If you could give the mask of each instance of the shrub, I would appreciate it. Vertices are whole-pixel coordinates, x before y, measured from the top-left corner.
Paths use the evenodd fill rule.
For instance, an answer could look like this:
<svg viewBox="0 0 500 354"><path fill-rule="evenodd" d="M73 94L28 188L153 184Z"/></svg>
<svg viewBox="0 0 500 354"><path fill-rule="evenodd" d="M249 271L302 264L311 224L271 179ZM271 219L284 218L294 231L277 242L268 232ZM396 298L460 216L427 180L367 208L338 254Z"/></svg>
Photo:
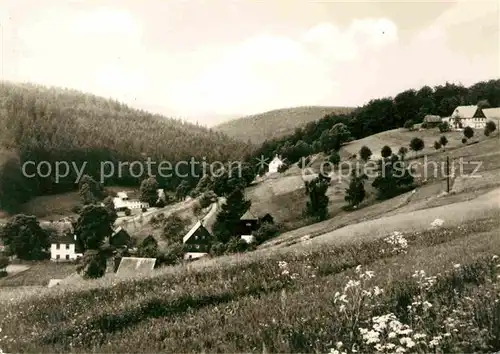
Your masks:
<svg viewBox="0 0 500 354"><path fill-rule="evenodd" d="M451 130L451 128L448 122L443 122L438 125L438 127L440 132L442 133L447 132Z"/></svg>
<svg viewBox="0 0 500 354"><path fill-rule="evenodd" d="M168 246L165 252L158 255L156 264L159 266L164 265L175 265L181 263L184 255L184 247L183 243L179 242L175 242Z"/></svg>
<svg viewBox="0 0 500 354"><path fill-rule="evenodd" d="M250 245L244 240L239 237L232 237L226 245L226 254L231 253L242 253L247 251L250 249Z"/></svg>
<svg viewBox="0 0 500 354"><path fill-rule="evenodd" d="M366 162L367 161L369 160L372 154L372 151L366 146L362 146L360 150L359 154L362 160Z"/></svg>
<svg viewBox="0 0 500 354"><path fill-rule="evenodd" d="M6 269L10 262L8 257L0 256L0 271L6 271Z"/></svg>
<svg viewBox="0 0 500 354"><path fill-rule="evenodd" d="M147 212L147 208L146 207L142 207L141 210L143 212Z"/></svg>
<svg viewBox="0 0 500 354"><path fill-rule="evenodd" d="M275 237L279 234L280 230L280 229L279 225L274 224L270 223L263 223L259 228L259 229L254 232L253 235L257 244L261 244L270 239Z"/></svg>
<svg viewBox="0 0 500 354"><path fill-rule="evenodd" d="M427 129L428 128L428 124L425 122L421 124L421 128L423 129Z"/></svg>
<svg viewBox="0 0 500 354"><path fill-rule="evenodd" d="M381 156L384 158L386 158L392 155L392 151L390 147L386 145L381 149Z"/></svg>
<svg viewBox="0 0 500 354"><path fill-rule="evenodd" d="M199 203L201 207L201 208L205 208L209 206L213 203L217 201L217 196L211 189L210 191L204 192L199 199Z"/></svg>
<svg viewBox="0 0 500 354"><path fill-rule="evenodd" d="M414 124L412 120L407 120L404 124L404 128L410 130L410 131L413 130Z"/></svg>
<svg viewBox="0 0 500 354"><path fill-rule="evenodd" d="M464 137L465 138L461 138L463 139L461 140L463 144L466 144L468 140L468 139Z"/></svg>
<svg viewBox="0 0 500 354"><path fill-rule="evenodd" d="M441 148L441 144L437 141L435 141L434 143L434 147L437 151L438 150Z"/></svg>
<svg viewBox="0 0 500 354"><path fill-rule="evenodd" d="M131 214L131 210L128 208L127 207L124 211L124 212L126 216L130 216Z"/></svg>
<svg viewBox="0 0 500 354"><path fill-rule="evenodd" d="M73 213L78 214L81 212L82 207L80 205L76 205L72 207L71 210Z"/></svg>
<svg viewBox="0 0 500 354"><path fill-rule="evenodd" d="M424 142L423 140L417 137L414 137L410 142L410 149L416 153L417 152L421 150L425 147Z"/></svg>
<svg viewBox="0 0 500 354"><path fill-rule="evenodd" d="M471 127L467 126L468 127L465 127L463 132L464 136L468 139L472 138L474 135L474 131Z"/></svg>
<svg viewBox="0 0 500 354"><path fill-rule="evenodd" d="M162 199L160 198L157 202L155 206L158 208L164 208L166 206L166 202Z"/></svg>
<svg viewBox="0 0 500 354"><path fill-rule="evenodd" d="M278 167L278 172L281 173L285 172L289 167L290 166L286 163L284 163Z"/></svg>

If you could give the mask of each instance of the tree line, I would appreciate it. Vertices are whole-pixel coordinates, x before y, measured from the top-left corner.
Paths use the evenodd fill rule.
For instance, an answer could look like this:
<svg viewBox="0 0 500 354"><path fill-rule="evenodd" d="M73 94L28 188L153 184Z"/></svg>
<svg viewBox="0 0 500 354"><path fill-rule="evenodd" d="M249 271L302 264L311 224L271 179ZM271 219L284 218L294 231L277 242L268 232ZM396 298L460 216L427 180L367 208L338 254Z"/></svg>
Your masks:
<svg viewBox="0 0 500 354"><path fill-rule="evenodd" d="M22 175L21 167L25 161L41 162L70 161L80 166L86 163L85 173L98 180L101 161L123 162L145 161L148 156L154 161L168 161L174 165L179 161L205 161L209 163L215 161L239 160L252 151L250 146L230 138L219 132L196 125L131 108L119 102L72 90L46 87L37 85L3 82L0 88L0 172L0 208L14 213L20 205L34 196L60 193L77 189L78 185L74 183L77 177L74 171L56 183L54 176L27 178ZM142 179L125 169L121 176L113 176L106 180L105 184L131 185L138 186ZM158 178L161 187L174 191L182 178L173 176L168 178ZM179 174L188 174L186 180L192 188L196 185L198 178L192 175L190 166L180 166ZM196 166L195 176L200 174L201 166ZM157 173L154 165L152 172Z"/></svg>

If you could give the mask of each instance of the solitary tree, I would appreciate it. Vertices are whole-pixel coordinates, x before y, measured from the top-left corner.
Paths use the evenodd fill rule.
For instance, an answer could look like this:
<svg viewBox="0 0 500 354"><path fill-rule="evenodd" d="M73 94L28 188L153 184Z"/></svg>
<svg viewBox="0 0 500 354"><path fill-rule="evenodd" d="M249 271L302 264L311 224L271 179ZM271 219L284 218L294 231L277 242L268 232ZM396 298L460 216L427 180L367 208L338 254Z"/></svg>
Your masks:
<svg viewBox="0 0 500 354"><path fill-rule="evenodd" d="M474 131L471 127L467 126L468 127L465 127L463 132L464 136L468 139L472 138L474 135Z"/></svg>
<svg viewBox="0 0 500 354"><path fill-rule="evenodd" d="M401 160L404 160L405 157L408 152L408 148L405 147L405 146L401 146L398 152L398 153L401 158Z"/></svg>
<svg viewBox="0 0 500 354"><path fill-rule="evenodd" d="M108 211L105 207L96 205L84 206L76 223L74 232L79 246L84 250L99 250L106 238L110 237L113 231L112 224L113 226L113 220Z"/></svg>
<svg viewBox="0 0 500 354"><path fill-rule="evenodd" d="M487 136L491 135L490 134L496 130L496 124L492 121L488 121L486 124L484 131L484 135Z"/></svg>
<svg viewBox="0 0 500 354"><path fill-rule="evenodd" d="M448 142L447 138L445 138L447 137L443 135L442 137L441 135L439 142L440 144L443 148L444 149Z"/></svg>
<svg viewBox="0 0 500 354"><path fill-rule="evenodd" d="M155 205L158 199L158 184L156 180L156 178L151 176L152 177L146 178L148 179L143 180L140 186L140 195L139 200L142 202L147 203L151 206Z"/></svg>
<svg viewBox="0 0 500 354"><path fill-rule="evenodd" d="M416 153L419 151L420 151L425 147L424 142L423 140L417 137L414 137L410 142L410 149Z"/></svg>
<svg viewBox="0 0 500 354"><path fill-rule="evenodd" d="M326 192L329 186L330 182L330 178L321 174L313 180L305 183L306 190L306 194L309 196L309 200L306 204L306 215L315 218L319 221L325 220L328 215L328 203L329 199L326 195Z"/></svg>
<svg viewBox="0 0 500 354"><path fill-rule="evenodd" d="M48 231L42 228L35 216L31 216L20 214L10 219L0 230L0 238L2 239L10 254L16 255L19 259L28 260L40 260L46 258L48 254L44 251L50 246L50 236Z"/></svg>
<svg viewBox="0 0 500 354"><path fill-rule="evenodd" d="M465 138L461 138L463 139L461 140L463 144L466 144L468 140L466 139L468 138L463 137Z"/></svg>
<svg viewBox="0 0 500 354"><path fill-rule="evenodd" d="M450 131L450 126L448 122L444 122L440 123L438 127L441 133L447 132Z"/></svg>
<svg viewBox="0 0 500 354"><path fill-rule="evenodd" d="M435 141L434 144L434 146L435 150L439 150L441 147L441 145L439 141Z"/></svg>
<svg viewBox="0 0 500 354"><path fill-rule="evenodd" d="M392 151L390 147L386 145L381 149L381 156L384 158L386 158L392 155Z"/></svg>
<svg viewBox="0 0 500 354"><path fill-rule="evenodd" d="M354 169L353 169L348 189L346 188L345 201L348 202L350 207L355 207L361 203L365 199L364 179L366 179L366 175L358 175Z"/></svg>
<svg viewBox="0 0 500 354"><path fill-rule="evenodd" d="M362 160L366 162L367 161L369 160L372 154L372 151L366 146L362 146L359 153Z"/></svg>

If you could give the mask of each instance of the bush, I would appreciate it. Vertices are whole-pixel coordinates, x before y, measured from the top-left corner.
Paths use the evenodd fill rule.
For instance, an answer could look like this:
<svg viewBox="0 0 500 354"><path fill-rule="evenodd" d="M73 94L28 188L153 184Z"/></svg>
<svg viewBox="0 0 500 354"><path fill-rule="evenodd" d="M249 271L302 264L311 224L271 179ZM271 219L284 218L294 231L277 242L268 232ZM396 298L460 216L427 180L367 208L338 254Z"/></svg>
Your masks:
<svg viewBox="0 0 500 354"><path fill-rule="evenodd" d="M286 171L289 167L289 166L287 163L283 163L283 164L279 166L277 171L280 173L282 173Z"/></svg>
<svg viewBox="0 0 500 354"><path fill-rule="evenodd" d="M183 259L184 255L184 245L180 242L176 242L170 245L169 245L167 249L164 253L160 253L157 258L158 258L156 263L158 266L165 265L175 265L181 263Z"/></svg>
<svg viewBox="0 0 500 354"><path fill-rule="evenodd" d="M242 253L247 251L250 249L250 245L244 240L239 237L232 237L226 245L226 254L235 253Z"/></svg>
<svg viewBox="0 0 500 354"><path fill-rule="evenodd" d="M467 126L468 127L465 127L463 132L464 136L468 139L472 138L474 135L474 131L471 127Z"/></svg>
<svg viewBox="0 0 500 354"><path fill-rule="evenodd" d="M199 201L196 201L193 206L192 209L192 211L195 216L199 216L201 213L203 208L201 206Z"/></svg>
<svg viewBox="0 0 500 354"><path fill-rule="evenodd" d="M146 207L142 207L141 210L143 212L147 212L147 208Z"/></svg>
<svg viewBox="0 0 500 354"><path fill-rule="evenodd" d="M217 201L217 195L211 190L202 194L199 199L199 203L201 207L201 208L205 208L209 206L213 203Z"/></svg>
<svg viewBox="0 0 500 354"><path fill-rule="evenodd" d="M131 210L128 208L127 207L124 211L124 212L126 216L130 216L131 214Z"/></svg>
<svg viewBox="0 0 500 354"><path fill-rule="evenodd" d="M274 224L270 223L263 223L253 234L256 243L259 245L270 239L275 237L279 235L280 229L279 225Z"/></svg>
<svg viewBox="0 0 500 354"><path fill-rule="evenodd" d="M468 140L468 139L464 137L465 138L461 138L463 139L461 140L463 144L466 144Z"/></svg>
<svg viewBox="0 0 500 354"><path fill-rule="evenodd" d="M0 271L6 271L6 269L10 262L8 257L0 256Z"/></svg>
<svg viewBox="0 0 500 354"><path fill-rule="evenodd" d="M71 210L73 213L78 214L81 212L82 207L80 205L76 205L72 207Z"/></svg>
<svg viewBox="0 0 500 354"><path fill-rule="evenodd" d="M441 133L448 132L451 130L450 126L448 122L443 122L438 125L439 130Z"/></svg>
<svg viewBox="0 0 500 354"><path fill-rule="evenodd" d="M435 141L434 143L434 147L437 151L438 150L441 148L441 144L437 141Z"/></svg>
<svg viewBox="0 0 500 354"><path fill-rule="evenodd" d="M156 204L155 206L158 208L164 208L166 206L166 202L162 199L159 199Z"/></svg>
<svg viewBox="0 0 500 354"><path fill-rule="evenodd" d="M423 129L427 129L428 128L428 124L425 122L421 124L421 128Z"/></svg>
<svg viewBox="0 0 500 354"><path fill-rule="evenodd" d="M410 131L413 130L414 124L412 120L407 120L404 124L404 128L410 130Z"/></svg>

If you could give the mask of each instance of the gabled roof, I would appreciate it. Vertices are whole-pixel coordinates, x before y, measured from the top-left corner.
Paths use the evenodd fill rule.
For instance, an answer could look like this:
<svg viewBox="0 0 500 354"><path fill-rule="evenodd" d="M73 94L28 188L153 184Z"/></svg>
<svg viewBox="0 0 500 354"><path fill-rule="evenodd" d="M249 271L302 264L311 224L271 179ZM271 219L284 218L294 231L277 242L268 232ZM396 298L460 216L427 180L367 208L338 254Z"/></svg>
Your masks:
<svg viewBox="0 0 500 354"><path fill-rule="evenodd" d="M476 113L478 109L478 105L471 105L467 106L458 106L454 111L452 115L452 117L466 118L473 118Z"/></svg>
<svg viewBox="0 0 500 354"><path fill-rule="evenodd" d="M427 115L424 117L424 121L427 122L432 123L441 122L442 120L442 118L440 116L436 115Z"/></svg>
<svg viewBox="0 0 500 354"><path fill-rule="evenodd" d="M189 231L183 238L183 243L186 243L194 234L197 230L204 227L201 221L198 221ZM208 233L208 230L207 231Z"/></svg>
<svg viewBox="0 0 500 354"><path fill-rule="evenodd" d="M483 112L487 119L500 119L500 107L496 107L498 108L486 108L482 109Z"/></svg>
<svg viewBox="0 0 500 354"><path fill-rule="evenodd" d="M252 213L250 209L249 209L241 216L240 220L258 220L258 217L257 217Z"/></svg>

